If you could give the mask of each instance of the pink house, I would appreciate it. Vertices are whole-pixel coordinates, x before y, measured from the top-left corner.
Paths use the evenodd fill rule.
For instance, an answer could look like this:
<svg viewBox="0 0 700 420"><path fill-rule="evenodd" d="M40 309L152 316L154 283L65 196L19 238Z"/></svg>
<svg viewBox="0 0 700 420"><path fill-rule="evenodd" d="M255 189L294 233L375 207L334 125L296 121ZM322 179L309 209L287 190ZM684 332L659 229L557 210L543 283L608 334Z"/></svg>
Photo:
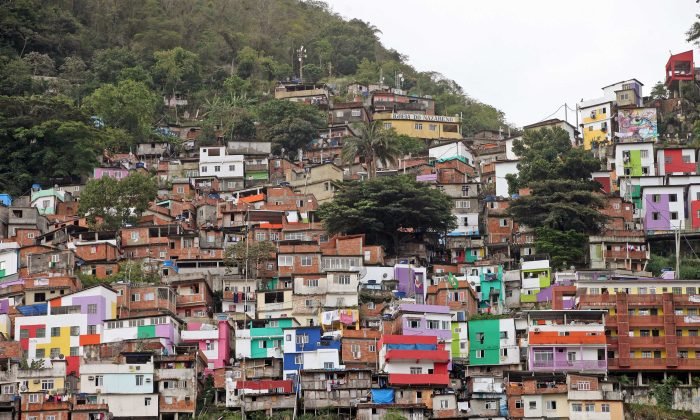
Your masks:
<svg viewBox="0 0 700 420"><path fill-rule="evenodd" d="M119 167L113 167L109 168L101 167L95 167L93 175L94 179L99 179L103 177L108 177L120 180L128 176L129 174L129 170Z"/></svg>
<svg viewBox="0 0 700 420"><path fill-rule="evenodd" d="M233 337L234 337L232 324L227 319L215 321L217 325L193 322L187 323L187 330L181 332L181 341L185 343L198 343L198 347L204 354L209 362L205 374L213 374L213 370L219 368L229 365L229 360L231 356L231 350L234 346Z"/></svg>

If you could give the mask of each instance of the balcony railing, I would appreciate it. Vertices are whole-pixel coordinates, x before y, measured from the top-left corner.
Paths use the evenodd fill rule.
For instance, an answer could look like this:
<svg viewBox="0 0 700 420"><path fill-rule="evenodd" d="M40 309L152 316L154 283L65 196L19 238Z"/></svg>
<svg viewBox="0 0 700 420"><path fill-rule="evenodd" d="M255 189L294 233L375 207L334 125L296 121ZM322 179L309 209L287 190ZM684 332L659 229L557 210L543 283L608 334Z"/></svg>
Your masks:
<svg viewBox="0 0 700 420"><path fill-rule="evenodd" d="M622 250L618 251L604 251L604 259L626 259L643 260L648 259L648 255L646 251L635 251Z"/></svg>
<svg viewBox="0 0 700 420"><path fill-rule="evenodd" d="M608 362L605 360L587 360L565 361L559 361L550 360L546 361L533 361L532 366L533 370L589 370L587 371L596 370L605 370L608 366Z"/></svg>

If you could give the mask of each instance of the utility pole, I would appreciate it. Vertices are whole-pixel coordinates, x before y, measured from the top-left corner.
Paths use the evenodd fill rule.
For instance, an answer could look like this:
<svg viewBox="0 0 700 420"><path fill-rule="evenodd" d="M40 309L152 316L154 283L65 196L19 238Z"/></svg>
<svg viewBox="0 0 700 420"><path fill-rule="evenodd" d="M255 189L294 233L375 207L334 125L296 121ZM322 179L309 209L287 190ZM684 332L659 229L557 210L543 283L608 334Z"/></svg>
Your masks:
<svg viewBox="0 0 700 420"><path fill-rule="evenodd" d="M300 81L303 83L303 59L307 57L306 53L307 51L303 45L301 45L299 49L296 51L300 67L299 68Z"/></svg>
<svg viewBox="0 0 700 420"><path fill-rule="evenodd" d="M680 223L675 232L675 245L676 251L675 278L676 280L680 279Z"/></svg>

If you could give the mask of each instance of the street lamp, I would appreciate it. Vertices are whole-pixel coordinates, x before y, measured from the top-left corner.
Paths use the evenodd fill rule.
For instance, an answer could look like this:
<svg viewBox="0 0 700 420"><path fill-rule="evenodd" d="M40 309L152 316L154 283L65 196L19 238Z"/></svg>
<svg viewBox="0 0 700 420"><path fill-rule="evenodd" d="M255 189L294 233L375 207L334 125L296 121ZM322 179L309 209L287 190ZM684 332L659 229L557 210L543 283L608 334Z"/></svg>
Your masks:
<svg viewBox="0 0 700 420"><path fill-rule="evenodd" d="M303 61L307 56L307 51L306 49L302 44L299 49L296 51L297 53L298 60L300 64L300 80L303 84Z"/></svg>

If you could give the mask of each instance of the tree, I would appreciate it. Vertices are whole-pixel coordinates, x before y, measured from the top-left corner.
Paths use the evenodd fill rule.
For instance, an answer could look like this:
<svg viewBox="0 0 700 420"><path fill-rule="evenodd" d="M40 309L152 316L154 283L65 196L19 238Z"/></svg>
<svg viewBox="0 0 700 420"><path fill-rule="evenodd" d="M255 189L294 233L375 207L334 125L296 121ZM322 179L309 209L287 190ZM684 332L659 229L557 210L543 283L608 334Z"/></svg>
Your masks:
<svg viewBox="0 0 700 420"><path fill-rule="evenodd" d="M154 53L155 63L153 67L153 72L155 76L155 80L162 85L164 91L170 92L174 95L180 90L191 90L195 88L199 82L201 77L200 70L199 57L195 53L188 51L180 47L165 51L158 51Z"/></svg>
<svg viewBox="0 0 700 420"><path fill-rule="evenodd" d="M345 139L342 154L343 161L350 163L354 162L356 157L361 157L367 167L368 178L373 179L376 175L377 161L382 163L385 167L389 164L396 164L397 159L401 154L400 145L398 137L394 130L387 130L383 128L380 121L373 121L356 127L359 133L356 137L352 137Z"/></svg>
<svg viewBox="0 0 700 420"><path fill-rule="evenodd" d="M691 27L686 33L687 39L686 37L687 42L692 42L696 44L696 45L700 45L700 21L697 21L693 23ZM695 16L697 17L696 18L700 19L700 14Z"/></svg>
<svg viewBox="0 0 700 420"><path fill-rule="evenodd" d="M30 66L23 60L19 59L6 59L0 58L0 95L21 95L30 92L32 88L32 82Z"/></svg>
<svg viewBox="0 0 700 420"><path fill-rule="evenodd" d="M559 128L545 129L526 131L522 140L514 140L513 152L521 158L518 168L519 172L517 176L510 176L508 180L511 194L517 192L519 188L530 188L530 193L511 202L508 212L515 222L536 229L536 248L542 252L548 252L555 266L559 267L566 262L567 264L578 263L585 253L584 248L588 235L599 233L607 218L598 210L604 206L604 202L596 192L600 187L598 183L591 180L591 172L599 169L601 163L589 153L581 149L573 149L567 132Z"/></svg>
<svg viewBox="0 0 700 420"><path fill-rule="evenodd" d="M135 53L126 48L116 47L102 50L99 50L95 52L91 62L93 71L97 80L103 83L115 83L119 80L118 76L124 69L133 67L137 65L138 61L137 57Z"/></svg>
<svg viewBox="0 0 700 420"><path fill-rule="evenodd" d="M318 66L314 64L308 64L304 66L304 81L308 83L317 83L323 76L323 70Z"/></svg>
<svg viewBox="0 0 700 420"><path fill-rule="evenodd" d="M320 205L318 213L330 234L366 234L369 243L382 244L398 255L401 239L410 233L417 235L429 233L440 234L452 229L456 226L455 219L451 212L453 207L451 199L440 191L407 176L378 177L364 182L355 181L339 184L334 201Z"/></svg>
<svg viewBox="0 0 700 420"><path fill-rule="evenodd" d="M427 151L427 146L425 142L421 139L404 135L398 135L397 137L398 149L401 155L418 155Z"/></svg>
<svg viewBox="0 0 700 420"><path fill-rule="evenodd" d="M155 112L159 103L158 96L143 83L130 80L124 80L115 84L105 84L85 99L84 106L110 126L126 130L138 138L143 139L150 133Z"/></svg>
<svg viewBox="0 0 700 420"><path fill-rule="evenodd" d="M289 101L277 100L272 100L260 104L257 108L259 126L258 135L261 140L272 141L276 154L283 150L289 154L296 153L297 149L302 149L312 140L318 136L318 130L326 125L325 119L318 109L313 106Z"/></svg>
<svg viewBox="0 0 700 420"><path fill-rule="evenodd" d="M88 181L81 194L78 212L81 216L86 217L91 227L100 230L116 230L128 223L134 223L148 207L151 200L155 199L157 192L157 184L154 178L140 173L135 173L118 181L114 178L108 177Z"/></svg>
<svg viewBox="0 0 700 420"><path fill-rule="evenodd" d="M101 134L84 114L67 101L40 96L24 97L0 97L0 157L0 191L14 195L19 195L27 192L33 183L53 184L59 179L78 181L82 177L92 173L93 168L97 165L96 157L99 151L99 143L94 140L100 138Z"/></svg>
<svg viewBox="0 0 700 420"><path fill-rule="evenodd" d="M238 242L234 245L227 247L225 251L225 264L230 267L235 266L239 268L239 272L245 274L247 278L257 279L259 268L264 262L272 258L274 259L274 255L277 251L277 247L273 242L267 241L247 241ZM250 272L245 272L246 266Z"/></svg>
<svg viewBox="0 0 700 420"><path fill-rule="evenodd" d="M55 71L55 64L53 59L47 54L43 54L33 51L24 56L23 59L31 69L32 75L37 76L37 75L46 76L52 76Z"/></svg>
<svg viewBox="0 0 700 420"><path fill-rule="evenodd" d="M664 83L663 83L659 81L654 86L650 94L653 99L667 99L668 97L668 91Z"/></svg>

